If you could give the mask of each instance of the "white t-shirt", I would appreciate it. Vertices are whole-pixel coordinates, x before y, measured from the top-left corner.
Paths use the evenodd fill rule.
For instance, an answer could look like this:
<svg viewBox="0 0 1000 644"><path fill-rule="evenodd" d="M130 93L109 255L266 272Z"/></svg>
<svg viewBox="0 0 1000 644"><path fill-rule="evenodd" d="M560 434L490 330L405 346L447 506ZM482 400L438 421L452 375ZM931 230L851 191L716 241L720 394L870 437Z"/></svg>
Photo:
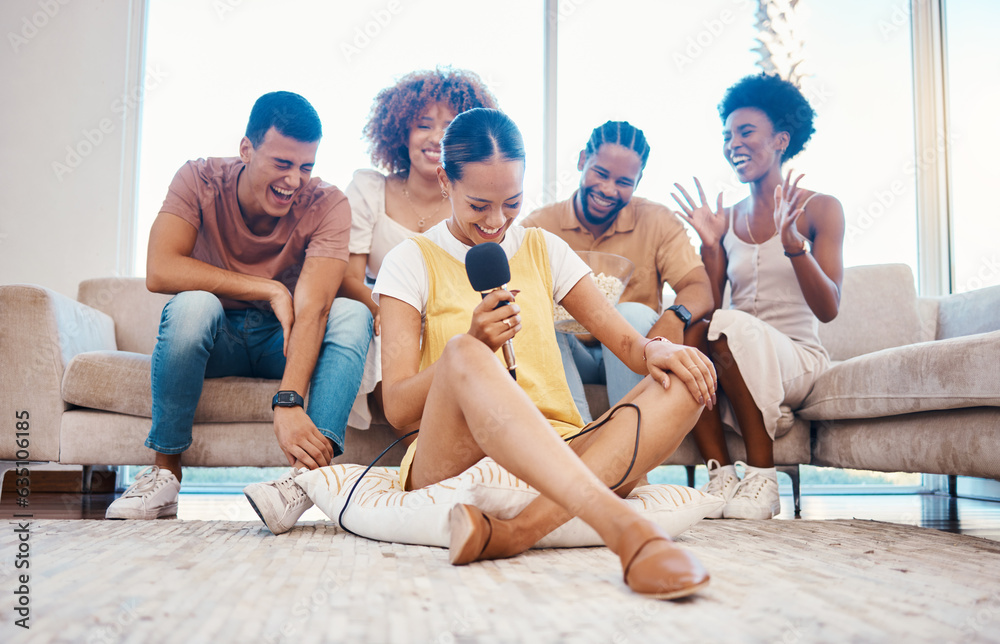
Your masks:
<svg viewBox="0 0 1000 644"><path fill-rule="evenodd" d="M373 298L377 304L381 293L393 297L409 304L421 312L421 318L425 317L429 288L428 271L422 253L414 240L408 239L399 244L386 255L373 290ZM559 303L579 280L590 272L590 268L561 238L542 229L545 238L553 279L553 300ZM449 230L445 220L426 231L423 235L464 264L466 253L471 247L456 239ZM500 245L509 260L519 249L524 240L527 230L514 224L506 232Z"/></svg>

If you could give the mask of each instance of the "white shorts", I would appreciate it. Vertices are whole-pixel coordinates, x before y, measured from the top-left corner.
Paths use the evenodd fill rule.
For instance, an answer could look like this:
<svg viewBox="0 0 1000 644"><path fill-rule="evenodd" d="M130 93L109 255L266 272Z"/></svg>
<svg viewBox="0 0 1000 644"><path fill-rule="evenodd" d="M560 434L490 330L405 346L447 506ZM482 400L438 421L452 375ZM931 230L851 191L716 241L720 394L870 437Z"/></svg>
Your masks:
<svg viewBox="0 0 1000 644"><path fill-rule="evenodd" d="M745 312L733 309L720 309L714 313L708 332L708 339L714 341L723 335L727 338L729 348L753 398L761 412L768 433L772 439L787 432L792 426L792 412L799 407L811 390L816 378L831 366L828 355L822 347L796 342L767 323ZM740 432L732 407L727 400L720 407L723 424L735 431Z"/></svg>

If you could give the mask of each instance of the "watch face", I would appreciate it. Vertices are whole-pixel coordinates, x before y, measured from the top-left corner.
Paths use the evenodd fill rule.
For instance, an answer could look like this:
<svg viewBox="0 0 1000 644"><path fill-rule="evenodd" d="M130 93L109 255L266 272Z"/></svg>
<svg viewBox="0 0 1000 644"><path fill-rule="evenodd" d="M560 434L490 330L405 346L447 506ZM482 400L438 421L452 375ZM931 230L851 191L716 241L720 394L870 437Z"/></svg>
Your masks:
<svg viewBox="0 0 1000 644"><path fill-rule="evenodd" d="M304 401L301 398L295 391L280 391L274 395L272 402L272 407L277 406L302 406Z"/></svg>
<svg viewBox="0 0 1000 644"><path fill-rule="evenodd" d="M685 331L691 323L692 317L689 311L682 305L674 305L667 308L673 311L679 319L683 322Z"/></svg>

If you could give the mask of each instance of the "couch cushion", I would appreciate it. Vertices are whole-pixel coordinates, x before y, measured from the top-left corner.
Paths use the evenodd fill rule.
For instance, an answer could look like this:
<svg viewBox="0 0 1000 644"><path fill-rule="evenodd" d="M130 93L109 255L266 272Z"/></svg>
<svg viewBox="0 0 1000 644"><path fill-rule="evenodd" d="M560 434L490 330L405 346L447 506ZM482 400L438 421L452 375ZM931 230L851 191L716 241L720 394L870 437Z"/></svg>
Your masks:
<svg viewBox="0 0 1000 644"><path fill-rule="evenodd" d="M1000 331L991 333L917 344L880 351L838 363L818 378L798 415L811 420L828 420L858 418L872 418L923 411L983 406L1000 406Z"/></svg>
<svg viewBox="0 0 1000 644"><path fill-rule="evenodd" d="M152 293L146 289L144 278L96 278L82 281L79 286L77 300L107 314L114 320L117 345L118 350L151 354L155 343L162 309L172 296L162 294Z"/></svg>
<svg viewBox="0 0 1000 644"><path fill-rule="evenodd" d="M151 419L90 409L71 409L62 415L58 460L62 463L116 465L152 465L155 453L143 444L150 431ZM235 466L262 467L287 467L288 463L275 438L273 424L269 422L212 422L195 424L192 445L183 455L184 466L224 467ZM334 459L334 463L352 463L369 464L396 437L390 427L374 424L369 430L358 430L348 426L346 436L346 453ZM379 465L398 465L405 450L401 442L380 461Z"/></svg>
<svg viewBox="0 0 1000 644"><path fill-rule="evenodd" d="M951 338L1000 330L1000 285L937 298L940 304L937 339Z"/></svg>
<svg viewBox="0 0 1000 644"><path fill-rule="evenodd" d="M67 367L62 383L62 395L65 402L82 407L150 418L151 412L150 355L121 351L96 351L77 355ZM280 383L276 380L233 377L207 379L195 415L195 422L272 422L273 418L270 402Z"/></svg>
<svg viewBox="0 0 1000 644"><path fill-rule="evenodd" d="M997 446L1000 442L1000 407L977 407L965 409L919 413L881 418L844 420L817 424L812 465L892 472L914 472L1000 479L1000 460L997 456Z"/></svg>
<svg viewBox="0 0 1000 644"><path fill-rule="evenodd" d="M921 333L920 342L930 341L944 338L938 334L938 326L940 307L940 303L938 298L924 297L919 297L917 301L917 306L921 323ZM978 332L992 331L997 329L984 329Z"/></svg>
<svg viewBox="0 0 1000 644"><path fill-rule="evenodd" d="M154 462L155 452L144 446L152 421L148 418L88 409L71 409L63 415L60 434L60 462L76 464L125 465L148 465ZM278 445L271 422L263 423L197 423L194 428L192 445L184 454L182 463L186 466L226 467L233 466L262 467L287 467L288 461Z"/></svg>
<svg viewBox="0 0 1000 644"><path fill-rule="evenodd" d="M908 266L900 264L849 267L845 270L839 314L832 322L820 325L819 332L821 341L833 360L844 360L883 349L920 342L924 336L918 311L916 294L912 272Z"/></svg>

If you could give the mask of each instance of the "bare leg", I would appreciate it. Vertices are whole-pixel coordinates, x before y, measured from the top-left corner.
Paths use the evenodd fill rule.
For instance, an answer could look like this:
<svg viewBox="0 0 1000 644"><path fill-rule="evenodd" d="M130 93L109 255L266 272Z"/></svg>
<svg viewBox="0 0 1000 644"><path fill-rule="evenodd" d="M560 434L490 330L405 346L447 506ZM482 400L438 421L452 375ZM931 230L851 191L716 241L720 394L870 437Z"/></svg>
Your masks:
<svg viewBox="0 0 1000 644"><path fill-rule="evenodd" d="M162 469L165 469L173 473L179 483L182 477L181 460L181 454L162 454L157 452L154 460L154 464Z"/></svg>
<svg viewBox="0 0 1000 644"><path fill-rule="evenodd" d="M710 410L704 410L694 427L692 432L699 451L705 461L715 459L722 467L733 463L724 438L724 429L718 409Z"/></svg>
<svg viewBox="0 0 1000 644"><path fill-rule="evenodd" d="M380 381L375 386L368 398L369 409L372 415L373 423L377 422L388 424L397 438L401 438L412 431L419 429L419 423L413 423L402 428L398 428L390 424L385 417L384 412L384 408L382 382ZM416 438L415 435L403 439L403 445L408 447Z"/></svg>
<svg viewBox="0 0 1000 644"><path fill-rule="evenodd" d="M576 515L594 528L612 551L619 552L624 530L643 519L607 487L622 476L632 455L635 419L623 410L589 441L598 449L587 449L589 464L582 460L554 431L524 392L516 385L485 345L467 335L452 338L438 363L421 422L421 434L410 475L413 487L423 487L460 473L488 454L513 474L538 489L550 509L561 509L558 517L549 517L549 530ZM633 400L643 408L642 440L633 478L638 478L674 450L693 423L700 409L680 381L673 378L671 387L665 391L647 379ZM531 513L523 521L530 524L539 520Z"/></svg>
<svg viewBox="0 0 1000 644"><path fill-rule="evenodd" d="M761 412L752 397L732 354L726 336L721 336L716 340L710 342L711 356L716 366L720 385L732 405L739 424L747 451L747 463L752 466L762 468L774 467L773 448L773 441L766 430Z"/></svg>
<svg viewBox="0 0 1000 644"><path fill-rule="evenodd" d="M636 460L625 482L614 490L619 496L624 497L656 467L675 451L693 424L700 408L679 380L673 379L668 391L647 377L619 402L637 404L641 410L640 442ZM585 465L597 475L606 487L617 483L628 470L634 450L636 414L633 408L619 409L607 424L593 432L572 441L571 446ZM572 518L571 514L545 496L540 496L515 517L501 523L509 526L509 543L514 553L525 551L549 533ZM609 417L610 409L598 421Z"/></svg>
<svg viewBox="0 0 1000 644"><path fill-rule="evenodd" d="M711 410L704 409L692 432L699 450L706 462L712 459L717 460L722 467L733 463L728 450L724 434L724 430L718 405ZM690 326L685 333L685 344L696 347L704 353L712 358L720 377L719 390L723 392L721 373L725 362L718 356L711 354L707 337L709 320L701 320Z"/></svg>

